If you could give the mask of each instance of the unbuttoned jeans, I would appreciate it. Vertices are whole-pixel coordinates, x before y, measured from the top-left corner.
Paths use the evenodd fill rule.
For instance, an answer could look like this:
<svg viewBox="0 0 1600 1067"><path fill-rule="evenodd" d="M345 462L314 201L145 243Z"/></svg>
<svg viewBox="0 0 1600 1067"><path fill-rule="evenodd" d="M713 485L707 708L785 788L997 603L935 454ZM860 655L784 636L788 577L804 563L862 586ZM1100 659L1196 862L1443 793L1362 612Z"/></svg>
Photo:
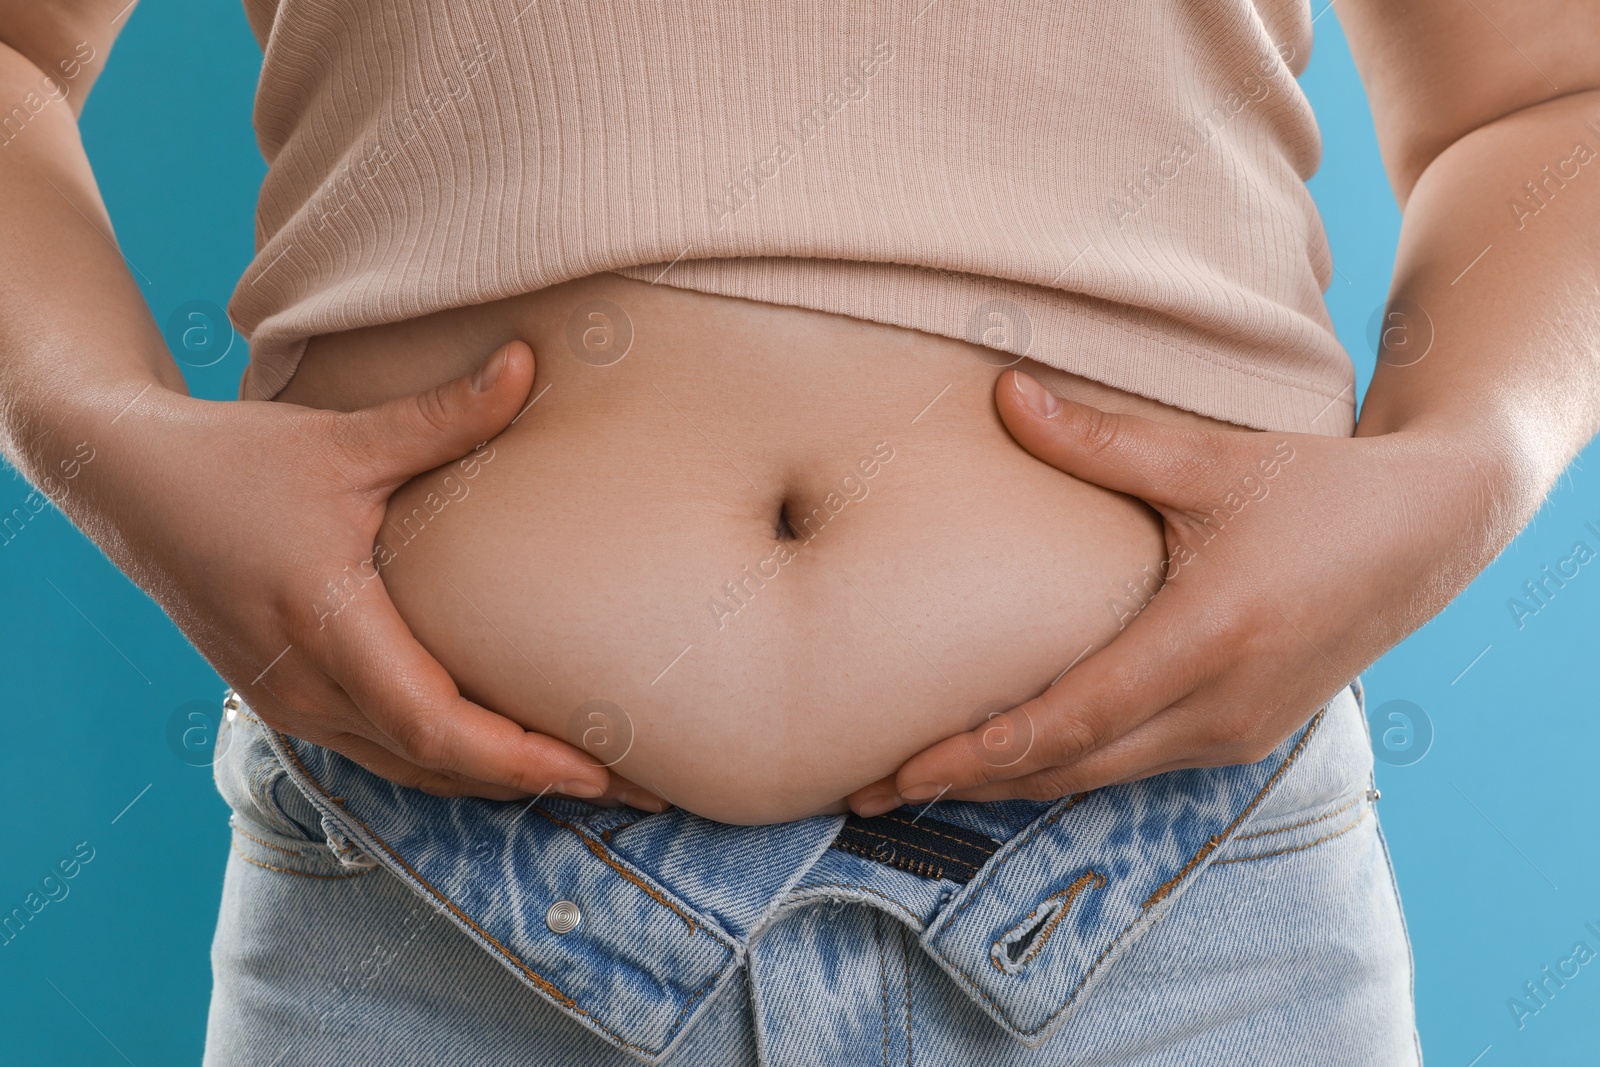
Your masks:
<svg viewBox="0 0 1600 1067"><path fill-rule="evenodd" d="M1373 810L1372 768L1359 684L1354 682L1261 763L1169 773L1052 802L939 802L868 820L821 817L770 826L724 826L675 809L656 816L548 796L531 803L436 797L390 783L329 750L274 732L241 705L223 726L215 777L233 812L234 843L213 952L215 978L206 1064L719 1065L1417 1065L1410 952L1388 856Z"/></svg>

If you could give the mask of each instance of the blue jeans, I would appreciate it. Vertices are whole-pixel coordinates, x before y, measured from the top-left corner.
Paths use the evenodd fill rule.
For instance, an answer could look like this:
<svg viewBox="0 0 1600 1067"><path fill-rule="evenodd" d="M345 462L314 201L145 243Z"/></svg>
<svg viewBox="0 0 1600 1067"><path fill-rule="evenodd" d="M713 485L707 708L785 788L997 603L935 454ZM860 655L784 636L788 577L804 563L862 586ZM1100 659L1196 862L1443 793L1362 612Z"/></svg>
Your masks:
<svg viewBox="0 0 1600 1067"><path fill-rule="evenodd" d="M870 819L823 817L759 828L716 824L678 810L652 816L548 797L536 803L439 798L393 785L326 749L277 734L241 707L225 726L215 776L233 811L234 840L213 954L215 975L206 1064L739 1065L1408 1065L1421 1063L1414 1025L1410 952L1386 848L1377 825L1359 683L1341 693L1267 759L1252 765L1175 772L1050 803L938 803Z"/></svg>

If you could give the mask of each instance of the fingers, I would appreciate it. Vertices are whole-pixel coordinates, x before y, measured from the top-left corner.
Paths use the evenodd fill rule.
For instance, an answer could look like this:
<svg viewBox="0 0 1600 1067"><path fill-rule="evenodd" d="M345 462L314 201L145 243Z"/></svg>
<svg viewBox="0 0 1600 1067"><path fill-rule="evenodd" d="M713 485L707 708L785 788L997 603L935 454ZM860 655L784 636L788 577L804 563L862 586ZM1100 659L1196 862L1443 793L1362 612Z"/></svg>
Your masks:
<svg viewBox="0 0 1600 1067"><path fill-rule="evenodd" d="M1032 777L1047 771L1069 786L1061 792L1038 792L1037 799L1054 798L1077 790L1058 769L1069 768L1117 741L1195 689L1206 652L1193 632L1179 632L1176 621L1184 612L1158 596L1136 620L1105 648L1089 656L1038 697L991 719L974 730L946 739L913 757L895 775L895 790L905 802L926 801L941 793L949 798L1031 797L1044 781ZM1030 791L1019 790L1024 782L1030 783ZM978 789L996 783L994 790Z"/></svg>
<svg viewBox="0 0 1600 1067"><path fill-rule="evenodd" d="M399 745L375 727L337 686L318 672L312 687L322 692L313 700L298 700L291 706L265 685L255 686L250 698L252 710L278 728L344 755L374 773L397 784L443 797L471 796L494 800L527 799L528 791L420 766L391 750ZM671 806L654 793L612 773L605 793L589 802L606 807L625 805L656 814ZM281 712L292 707L304 712L308 703L317 704L316 718L305 722L290 722ZM348 724L348 730L328 730L329 723ZM561 793L552 787L536 795Z"/></svg>
<svg viewBox="0 0 1600 1067"><path fill-rule="evenodd" d="M613 802L653 813L661 813L671 806L669 802L655 793L613 772L610 785L603 797L591 802L604 805Z"/></svg>
<svg viewBox="0 0 1600 1067"><path fill-rule="evenodd" d="M1205 701L1191 698L1166 709L1122 737L1068 766L1047 768L1020 779L951 791L951 798L978 802L1024 796L1042 798L1062 796L1138 780L1174 770L1256 763L1269 757L1285 737L1299 727L1303 718L1284 708L1272 715L1257 718L1234 715Z"/></svg>
<svg viewBox="0 0 1600 1067"><path fill-rule="evenodd" d="M899 795L895 776L892 775L861 788L849 795L846 799L850 809L863 818L868 818L885 813L903 805L905 801Z"/></svg>
<svg viewBox="0 0 1600 1067"><path fill-rule="evenodd" d="M496 800L522 799L527 796L526 791L451 775L421 767L408 762L382 746L360 735L345 733L319 743L344 755L374 773L397 784L440 796L473 796Z"/></svg>
<svg viewBox="0 0 1600 1067"><path fill-rule="evenodd" d="M534 354L524 342L513 341L494 352L476 372L423 391L343 416L344 443L373 475L375 487L388 491L416 475L458 458L500 433L518 414L525 403L534 375Z"/></svg>
<svg viewBox="0 0 1600 1067"><path fill-rule="evenodd" d="M1143 499L1154 506L1188 507L1200 503L1215 487L1214 469L1249 434L1174 426L1132 415L1108 412L1054 397L1034 378L1014 370L998 377L995 398L1002 417L1015 439L1038 458L1082 480Z"/></svg>
<svg viewBox="0 0 1600 1067"><path fill-rule="evenodd" d="M252 710L272 728L337 751L379 775L399 784L443 796L469 795L502 800L526 796L525 791L446 772L419 767L399 754L395 742L382 733L316 663L290 658L274 668L279 680L275 685L258 678L253 685L237 684L235 690L247 696Z"/></svg>
<svg viewBox="0 0 1600 1067"><path fill-rule="evenodd" d="M1060 766L1051 766L1011 780L988 782L965 788L952 788L946 795L948 799L981 802L1019 798L1050 800L1142 778L1168 770L1211 764L1171 760L1173 750L1156 748L1142 733L1149 728L1148 722L1125 737L1101 747L1077 762ZM1152 718L1151 722L1161 722L1170 712L1163 711Z"/></svg>
<svg viewBox="0 0 1600 1067"><path fill-rule="evenodd" d="M417 641L377 582L369 595L361 595L340 614L338 631L329 650L332 676L402 758L420 767L534 794L549 790L583 798L601 797L609 787L609 772L580 750L548 736L535 733L462 697L447 672Z"/></svg>

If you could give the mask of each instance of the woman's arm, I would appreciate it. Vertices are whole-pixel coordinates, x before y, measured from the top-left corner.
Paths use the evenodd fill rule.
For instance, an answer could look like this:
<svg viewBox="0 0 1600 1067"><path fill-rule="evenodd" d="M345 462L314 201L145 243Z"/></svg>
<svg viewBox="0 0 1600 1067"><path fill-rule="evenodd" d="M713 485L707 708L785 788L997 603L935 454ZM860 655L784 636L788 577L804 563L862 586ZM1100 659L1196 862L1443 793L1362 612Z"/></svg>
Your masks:
<svg viewBox="0 0 1600 1067"><path fill-rule="evenodd" d="M1489 563L1528 521L1563 469L1600 428L1600 10L1592 1L1340 0L1338 9L1369 93L1385 163L1404 214L1384 343L1354 439L1181 430L1020 393L1013 375L1002 376L996 398L1019 443L1072 475L1146 499L1166 521L1170 579L1110 645L1083 660L1043 695L971 733L946 740L909 760L895 777L856 793L851 804L864 814L941 794L955 799L1050 798L1173 769L1254 761L1272 750L1353 676L1439 611Z"/></svg>
<svg viewBox="0 0 1600 1067"><path fill-rule="evenodd" d="M1561 471L1600 427L1600 391L1595 387L1600 348L1600 6L1586 0L1513 0L1505 2L1342 0L1338 12L1369 95L1383 159L1404 218L1391 289L1390 308L1421 309L1410 327L1432 334L1428 357L1381 358L1362 408L1359 436L1436 427L1509 456L1512 468L1525 478L1521 513L1505 540L1519 530Z"/></svg>
<svg viewBox="0 0 1600 1067"><path fill-rule="evenodd" d="M533 375L532 353L522 344L509 345L484 365L499 374L478 388L465 378L373 409L345 414L263 402L218 403L191 398L117 246L79 137L75 117L127 14L122 0L0 1L0 451L163 607L207 658L271 725L341 751L381 775L433 791L507 797L551 789L585 796L620 787L585 752L533 733L462 698L444 670L415 642L378 580L366 582L333 618L315 608L346 569L368 560L389 493L412 476L461 457L505 427L523 404Z"/></svg>

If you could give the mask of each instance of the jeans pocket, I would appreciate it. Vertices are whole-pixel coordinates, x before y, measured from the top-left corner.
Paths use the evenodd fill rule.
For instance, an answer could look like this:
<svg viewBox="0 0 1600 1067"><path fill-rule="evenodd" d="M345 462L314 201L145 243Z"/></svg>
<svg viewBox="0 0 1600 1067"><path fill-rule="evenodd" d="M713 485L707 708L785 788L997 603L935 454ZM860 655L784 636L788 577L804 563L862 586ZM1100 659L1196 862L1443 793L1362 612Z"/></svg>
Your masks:
<svg viewBox="0 0 1600 1067"><path fill-rule="evenodd" d="M1346 687L1326 707L1321 721L1281 780L1217 852L1213 862L1222 863L1260 859L1315 847L1355 829L1370 817L1377 793L1372 784L1372 755L1358 691Z"/></svg>
<svg viewBox="0 0 1600 1067"><path fill-rule="evenodd" d="M220 794L232 810L233 846L243 859L263 868L316 878L343 878L375 870L375 863L352 844L330 834L320 814L289 777L265 738L266 727L230 690L219 730L217 750L223 754L213 764L214 779Z"/></svg>

